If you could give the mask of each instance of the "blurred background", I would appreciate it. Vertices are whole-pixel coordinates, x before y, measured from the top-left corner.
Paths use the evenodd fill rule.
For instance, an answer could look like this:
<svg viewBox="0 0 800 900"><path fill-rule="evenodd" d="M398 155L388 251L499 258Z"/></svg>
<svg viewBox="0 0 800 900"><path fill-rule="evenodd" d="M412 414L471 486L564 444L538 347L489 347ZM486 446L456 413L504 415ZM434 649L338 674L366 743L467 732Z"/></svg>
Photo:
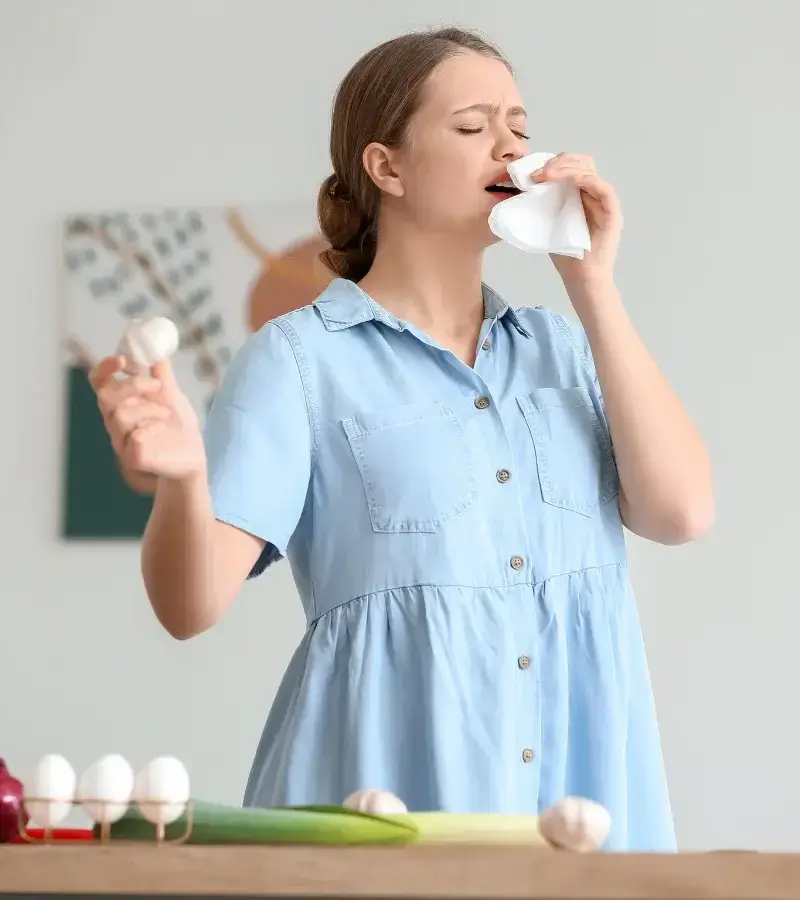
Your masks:
<svg viewBox="0 0 800 900"><path fill-rule="evenodd" d="M149 505L121 488L85 384L85 369L97 355L113 351L126 317L159 310L181 322L181 378L202 409L232 353L262 320L315 297L325 276L315 268L315 190L329 172L328 127L333 90L355 59L374 44L411 28L449 23L479 29L498 43L514 64L529 113L533 150L589 152L621 195L627 221L617 278L638 329L710 443L718 485L718 524L710 537L676 550L630 540L632 568L649 654L681 848L800 849L800 716L792 692L800 680L800 621L796 353L800 319L797 284L800 8L795 2L579 0L564 4L517 0L504 6L469 0L287 4L262 0L0 0L0 397L0 511L0 754L21 774L46 752L62 753L79 771L104 752L121 752L137 767L159 753L175 754L188 765L197 797L239 804L258 737L283 671L305 627L287 563L249 584L222 624L195 640L178 644L160 629L148 605L140 577L138 539ZM501 245L488 254L486 279L514 305L545 304L571 312L551 264Z"/></svg>

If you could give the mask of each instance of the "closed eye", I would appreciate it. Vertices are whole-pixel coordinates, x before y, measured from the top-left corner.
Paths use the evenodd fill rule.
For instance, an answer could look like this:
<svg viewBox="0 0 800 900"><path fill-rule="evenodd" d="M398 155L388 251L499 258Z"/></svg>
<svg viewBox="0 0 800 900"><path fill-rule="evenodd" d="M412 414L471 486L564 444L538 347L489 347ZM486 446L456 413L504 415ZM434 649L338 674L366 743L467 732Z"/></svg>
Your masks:
<svg viewBox="0 0 800 900"><path fill-rule="evenodd" d="M467 134L478 134L485 130L481 127L460 127L457 129L460 133ZM520 140L528 140L530 139L528 135L520 131L511 128L512 133Z"/></svg>

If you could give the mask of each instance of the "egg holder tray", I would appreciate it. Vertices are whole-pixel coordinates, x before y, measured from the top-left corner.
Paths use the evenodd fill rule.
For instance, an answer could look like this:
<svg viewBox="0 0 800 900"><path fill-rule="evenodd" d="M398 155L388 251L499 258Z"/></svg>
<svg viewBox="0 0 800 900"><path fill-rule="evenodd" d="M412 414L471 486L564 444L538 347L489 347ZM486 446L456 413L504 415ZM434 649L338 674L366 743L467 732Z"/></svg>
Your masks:
<svg viewBox="0 0 800 900"><path fill-rule="evenodd" d="M22 843L44 845L81 845L113 842L112 831L114 823L104 820L93 824L93 838L59 836L66 830L55 826L36 827L34 835L26 822L25 808L21 806L17 811L18 821L18 840ZM186 843L191 836L194 822L194 804L190 800L185 806L179 820L184 827L178 835L167 837L167 823L160 821L152 824L153 834L152 844L178 845ZM85 798L79 800L57 801L78 808L89 803L101 809L105 807L119 807L119 802ZM147 800L146 805L150 814L160 807L175 806L168 801ZM52 802L51 798L41 797L25 797L26 802ZM73 835L77 829L68 829Z"/></svg>

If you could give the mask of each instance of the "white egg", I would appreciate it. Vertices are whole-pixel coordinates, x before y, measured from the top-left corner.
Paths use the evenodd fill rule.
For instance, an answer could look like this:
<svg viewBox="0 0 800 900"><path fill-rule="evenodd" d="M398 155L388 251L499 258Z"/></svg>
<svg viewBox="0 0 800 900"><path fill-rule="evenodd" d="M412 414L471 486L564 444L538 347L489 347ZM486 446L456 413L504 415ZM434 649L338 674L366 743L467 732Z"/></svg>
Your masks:
<svg viewBox="0 0 800 900"><path fill-rule="evenodd" d="M125 813L129 807L134 785L134 772L128 761L120 754L108 754L95 761L82 775L78 790L78 799L89 817L96 823L112 823L118 821Z"/></svg>
<svg viewBox="0 0 800 900"><path fill-rule="evenodd" d="M118 352L126 357L129 366L147 368L159 361L173 355L179 347L180 339L178 328L170 319L163 317L156 317L147 321L132 320L127 327L118 348Z"/></svg>
<svg viewBox="0 0 800 900"><path fill-rule="evenodd" d="M40 827L51 828L63 821L70 813L75 794L76 776L73 768L63 756L56 754L48 754L40 759L23 788L23 798L25 807L31 820Z"/></svg>
<svg viewBox="0 0 800 900"><path fill-rule="evenodd" d="M133 798L142 814L147 820L157 825L167 825L177 820L182 814L190 798L190 785L189 774L183 763L173 757L165 756L153 759L137 774L133 792Z"/></svg>
<svg viewBox="0 0 800 900"><path fill-rule="evenodd" d="M405 814L409 811L401 799L391 792L375 789L365 789L351 793L343 802L344 807L349 808L376 815L394 815Z"/></svg>

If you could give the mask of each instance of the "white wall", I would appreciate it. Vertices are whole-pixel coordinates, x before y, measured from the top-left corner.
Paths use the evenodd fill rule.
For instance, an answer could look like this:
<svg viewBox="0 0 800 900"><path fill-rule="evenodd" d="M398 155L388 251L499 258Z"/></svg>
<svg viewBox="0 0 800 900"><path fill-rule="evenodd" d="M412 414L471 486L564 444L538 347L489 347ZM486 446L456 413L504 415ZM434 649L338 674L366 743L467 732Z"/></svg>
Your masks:
<svg viewBox="0 0 800 900"><path fill-rule="evenodd" d="M540 149L590 151L619 188L628 218L618 278L639 329L709 439L718 481L719 523L714 534L695 546L674 550L632 543L632 561L650 655L681 844L687 848L727 846L800 850L799 718L792 691L800 678L797 527L798 506L796 350L798 329L798 111L800 7L792 2L550 3L516 0L499 9L478 0L415 0L382 6L367 0L281 5L244 0L0 0L0 291L4 312L0 349L2 517L0 521L0 754L22 772L43 752L63 752L78 767L115 748L139 764L158 752L176 753L189 764L199 796L237 804L265 714L304 623L286 564L246 588L231 615L214 632L186 644L173 643L156 625L141 586L136 545L60 545L57 539L63 400L59 359L58 218L67 211L108 206L279 201L311 196L327 169L327 127L331 91L358 54L374 43L411 26L452 20L488 31L514 60L532 115L534 142ZM491 256L489 277L514 302L565 305L550 265L502 248Z"/></svg>

